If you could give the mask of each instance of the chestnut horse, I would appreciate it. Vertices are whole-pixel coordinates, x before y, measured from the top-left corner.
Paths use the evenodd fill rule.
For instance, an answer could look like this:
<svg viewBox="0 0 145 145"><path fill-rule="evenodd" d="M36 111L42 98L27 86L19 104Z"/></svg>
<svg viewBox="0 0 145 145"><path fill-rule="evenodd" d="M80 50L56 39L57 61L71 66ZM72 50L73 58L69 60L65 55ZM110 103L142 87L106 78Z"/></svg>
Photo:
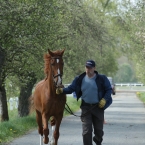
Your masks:
<svg viewBox="0 0 145 145"><path fill-rule="evenodd" d="M63 113L66 101L66 96L65 94L61 94L57 95L56 92L56 88L62 85L63 65L63 60L62 55L63 57L64 50L50 51L48 48L48 53L44 55L45 67L44 71L46 75L46 78L38 83L35 88L35 90L30 100L31 100L31 108L32 106L32 101L33 103L33 109L37 110L36 111L36 119L38 126L38 131L40 135L40 144L43 143L48 144L49 140L48 136L49 134L48 121L51 120L52 131L52 135L50 143L50 145L57 145L58 140L59 136L59 129L63 115ZM42 142L42 138L44 137L43 142Z"/></svg>

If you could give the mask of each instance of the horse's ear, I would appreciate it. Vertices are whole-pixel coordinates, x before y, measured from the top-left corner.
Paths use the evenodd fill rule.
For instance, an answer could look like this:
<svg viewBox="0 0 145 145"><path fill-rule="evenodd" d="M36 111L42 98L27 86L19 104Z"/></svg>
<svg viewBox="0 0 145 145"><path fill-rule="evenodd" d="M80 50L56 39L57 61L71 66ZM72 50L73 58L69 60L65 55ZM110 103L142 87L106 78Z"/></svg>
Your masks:
<svg viewBox="0 0 145 145"><path fill-rule="evenodd" d="M61 54L62 56L65 50L65 48L61 51Z"/></svg>
<svg viewBox="0 0 145 145"><path fill-rule="evenodd" d="M53 52L48 49L48 53L52 56L53 56Z"/></svg>

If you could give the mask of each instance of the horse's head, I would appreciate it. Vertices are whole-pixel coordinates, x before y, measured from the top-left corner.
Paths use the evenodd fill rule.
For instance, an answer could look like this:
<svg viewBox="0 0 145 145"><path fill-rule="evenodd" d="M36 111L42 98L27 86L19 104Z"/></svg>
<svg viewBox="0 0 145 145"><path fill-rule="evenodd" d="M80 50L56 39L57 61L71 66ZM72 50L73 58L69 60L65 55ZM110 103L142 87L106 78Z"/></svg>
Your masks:
<svg viewBox="0 0 145 145"><path fill-rule="evenodd" d="M63 59L62 57L65 49L63 50L51 51L48 49L50 65L52 73L53 80L57 87L58 86L62 84L63 67L64 63L63 64Z"/></svg>

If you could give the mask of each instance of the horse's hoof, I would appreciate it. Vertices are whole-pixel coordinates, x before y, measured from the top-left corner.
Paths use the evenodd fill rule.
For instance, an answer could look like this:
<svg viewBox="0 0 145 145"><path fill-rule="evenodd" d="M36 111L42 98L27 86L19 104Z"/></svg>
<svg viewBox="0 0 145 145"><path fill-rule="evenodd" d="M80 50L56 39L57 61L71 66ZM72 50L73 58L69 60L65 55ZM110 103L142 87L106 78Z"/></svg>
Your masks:
<svg viewBox="0 0 145 145"><path fill-rule="evenodd" d="M55 141L53 137L51 137L50 144L51 145L55 145Z"/></svg>
<svg viewBox="0 0 145 145"><path fill-rule="evenodd" d="M55 145L55 142L53 138L51 138L50 143L50 145Z"/></svg>
<svg viewBox="0 0 145 145"><path fill-rule="evenodd" d="M49 140L49 138L48 137L44 137L43 142L45 143L43 144L48 144Z"/></svg>
<svg viewBox="0 0 145 145"><path fill-rule="evenodd" d="M50 145L55 145L55 143L51 142L50 141Z"/></svg>

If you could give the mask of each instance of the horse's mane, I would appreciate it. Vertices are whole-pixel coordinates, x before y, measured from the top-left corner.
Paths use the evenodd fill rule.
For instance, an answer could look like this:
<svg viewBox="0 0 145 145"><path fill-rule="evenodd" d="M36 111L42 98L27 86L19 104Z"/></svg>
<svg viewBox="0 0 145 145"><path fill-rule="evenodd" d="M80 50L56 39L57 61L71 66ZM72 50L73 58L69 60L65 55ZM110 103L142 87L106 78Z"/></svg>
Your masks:
<svg viewBox="0 0 145 145"><path fill-rule="evenodd" d="M44 69L44 73L47 75L49 71L49 66L51 57L63 56L62 55L60 50L56 50L58 51L52 51L52 55L51 55L48 53L44 54L44 60L45 64Z"/></svg>
<svg viewBox="0 0 145 145"><path fill-rule="evenodd" d="M46 53L48 54L44 54L44 60L45 64L44 69L44 73L47 75L49 71L49 67L50 59L51 58L50 54Z"/></svg>

